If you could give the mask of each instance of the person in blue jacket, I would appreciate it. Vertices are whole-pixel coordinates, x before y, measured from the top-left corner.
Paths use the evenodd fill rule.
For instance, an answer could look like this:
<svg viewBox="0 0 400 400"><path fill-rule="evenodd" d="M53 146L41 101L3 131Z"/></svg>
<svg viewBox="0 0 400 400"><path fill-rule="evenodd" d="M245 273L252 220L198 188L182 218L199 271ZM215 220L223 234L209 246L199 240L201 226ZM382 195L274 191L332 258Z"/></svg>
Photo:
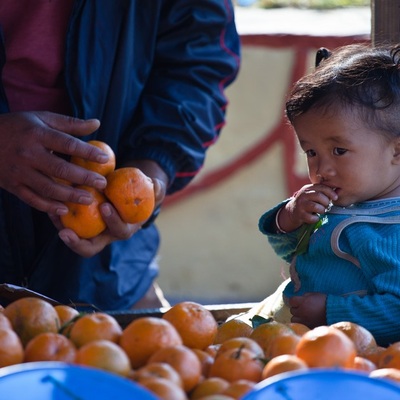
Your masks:
<svg viewBox="0 0 400 400"><path fill-rule="evenodd" d="M318 54L318 65L315 70L295 83L286 103L286 113L307 160L310 183L302 187L292 196L266 212L259 221L259 227L277 254L290 264L290 278L281 285L277 291L262 302L252 314L259 312L283 322L291 321L306 324L309 328L344 321L357 323L370 331L380 345L384 346L400 340L400 116L400 46L371 46L359 44L336 49L331 53L323 48Z"/></svg>
<svg viewBox="0 0 400 400"><path fill-rule="evenodd" d="M118 310L141 306L154 307L162 304L153 287L159 270L155 261L159 244L159 234L153 222L166 196L184 188L202 167L207 149L216 142L224 124L227 101L223 90L237 77L240 61L240 43L235 24L233 7L230 0L153 0L149 1L129 0L37 0L3 0L0 5L1 40L0 45L1 84L0 91L0 282L21 285L64 303L87 303L104 310ZM83 241L71 230L62 228L58 217L67 212L65 201L89 204L92 200L88 192L57 182L52 178L63 178L75 184L86 184L102 189L106 184L104 177L68 163L68 157L75 155L103 163L108 159L103 151L85 142L95 139L108 143L116 153L117 167L136 166L154 180L157 206L154 215L142 226L123 223L110 203L103 204L101 210L108 230L93 239Z"/></svg>

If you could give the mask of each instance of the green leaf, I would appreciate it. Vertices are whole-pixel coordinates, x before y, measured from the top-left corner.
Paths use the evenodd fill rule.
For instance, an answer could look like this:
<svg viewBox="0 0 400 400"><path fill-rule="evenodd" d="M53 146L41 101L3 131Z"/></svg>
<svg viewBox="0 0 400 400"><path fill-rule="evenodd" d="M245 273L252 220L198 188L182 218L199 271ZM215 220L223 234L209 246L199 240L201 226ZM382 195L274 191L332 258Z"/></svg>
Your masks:
<svg viewBox="0 0 400 400"><path fill-rule="evenodd" d="M313 232L314 233L322 224L322 220L320 217L319 221L313 224L309 225L305 225L302 227L302 231L297 245L295 249L295 255L299 255L304 253L307 251L310 238Z"/></svg>
<svg viewBox="0 0 400 400"><path fill-rule="evenodd" d="M263 324L269 323L269 322L273 321L273 318L265 318L259 315L254 315L250 320L252 323L252 327L253 329Z"/></svg>

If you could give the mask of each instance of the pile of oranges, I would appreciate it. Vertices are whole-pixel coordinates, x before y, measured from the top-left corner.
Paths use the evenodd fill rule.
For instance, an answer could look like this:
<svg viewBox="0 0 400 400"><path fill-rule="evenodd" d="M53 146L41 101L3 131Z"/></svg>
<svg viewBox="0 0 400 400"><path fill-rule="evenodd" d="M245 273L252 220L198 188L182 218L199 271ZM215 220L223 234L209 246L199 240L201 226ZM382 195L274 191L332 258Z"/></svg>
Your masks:
<svg viewBox="0 0 400 400"><path fill-rule="evenodd" d="M64 227L72 229L78 236L85 239L89 239L98 235L106 229L106 225L101 215L99 207L101 204L107 201L111 202L118 212L121 218L124 222L133 224L144 222L150 217L154 210L155 202L153 183L151 179L147 176L139 169L132 167L116 168L116 158L114 153L110 146L102 141L94 140L87 142L103 150L110 157L107 163L101 164L77 157L72 157L70 162L84 168L98 173L106 177L107 181L107 185L103 192L91 187L83 185L77 185L78 188L88 191L92 196L94 200L90 205L86 205L75 203L66 203L69 210L67 214L60 217ZM69 185L69 182L57 180L60 183Z"/></svg>
<svg viewBox="0 0 400 400"><path fill-rule="evenodd" d="M387 378L400 381L400 341L385 348L378 346L370 332L357 324L345 322L310 329L298 323L284 324L271 320L252 328L236 318L218 324L213 315L206 307L192 301L183 301L171 307L160 318L149 316L139 316L123 328L112 315L100 312L80 313L74 308L64 305L54 306L44 300L32 297L15 300L0 311L0 367L26 362L56 361L98 368L124 377L150 390L161 400L229 400L240 399L260 381L281 373L296 370L306 371L312 368L337 368L362 371L372 377Z"/></svg>

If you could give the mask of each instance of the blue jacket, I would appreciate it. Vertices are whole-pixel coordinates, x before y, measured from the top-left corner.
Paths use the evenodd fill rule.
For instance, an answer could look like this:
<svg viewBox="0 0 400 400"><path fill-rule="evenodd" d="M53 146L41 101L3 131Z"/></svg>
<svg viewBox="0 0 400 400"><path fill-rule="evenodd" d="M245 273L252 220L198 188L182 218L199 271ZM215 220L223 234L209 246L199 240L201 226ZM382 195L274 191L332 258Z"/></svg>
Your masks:
<svg viewBox="0 0 400 400"><path fill-rule="evenodd" d="M295 250L301 236L302 228L285 234L278 234L270 230L277 212L285 202L270 210L261 217L259 224L261 232L265 234L275 253L290 264L290 280L283 292L286 297L300 296L310 292L326 293L326 320L328 325L343 321L351 321L360 325L369 330L380 345L385 346L400 340L400 260L399 255L400 233L400 198L386 198L359 203L346 207L333 207L322 217L322 225L311 235L306 253L295 255Z"/></svg>
<svg viewBox="0 0 400 400"><path fill-rule="evenodd" d="M76 0L71 17L66 45L65 78L74 116L82 118L98 118L101 122L101 128L84 140L98 139L107 142L115 152L120 166L132 159L143 158L155 160L166 172L170 179L169 194L184 188L202 167L207 148L216 141L224 122L227 101L224 94L224 88L235 79L239 66L240 44L234 21L233 8L230 0L209 0L205 1L183 0ZM126 309L144 295L157 273L157 269L151 266L159 245L158 231L154 225L140 231L129 240L116 242L94 257L85 259L70 251L58 238L56 231L45 215L32 210L13 196L3 190L0 197L0 282L24 284L30 288L65 303L74 302L91 303L104 310ZM1 85L0 90L0 113L8 112L7 98ZM0 67L5 63L5 50L1 42L0 53Z"/></svg>

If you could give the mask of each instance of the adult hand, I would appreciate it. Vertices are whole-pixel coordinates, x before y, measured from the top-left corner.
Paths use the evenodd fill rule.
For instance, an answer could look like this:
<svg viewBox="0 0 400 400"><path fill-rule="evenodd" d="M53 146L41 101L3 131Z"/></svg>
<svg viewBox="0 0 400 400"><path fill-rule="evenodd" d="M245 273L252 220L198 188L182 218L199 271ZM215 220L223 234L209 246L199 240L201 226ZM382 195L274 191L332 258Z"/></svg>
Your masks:
<svg viewBox="0 0 400 400"><path fill-rule="evenodd" d="M83 184L102 189L106 184L105 177L72 164L56 154L70 156L75 155L93 161L104 163L109 157L101 150L73 136L85 136L95 131L101 125L97 119L83 120L48 112L19 112L17 113L8 113L0 115L0 187L12 193L29 205L37 209L48 213L61 215L68 211L63 202L75 202L89 205L93 199L87 191L77 189L73 187L57 183L53 178L60 178L76 184Z"/></svg>
<svg viewBox="0 0 400 400"><path fill-rule="evenodd" d="M137 224L129 224L122 221L117 211L109 202L101 204L100 208L101 214L107 226L106 230L94 238L88 239L82 239L78 237L75 232L70 229L64 229L58 216L54 215L49 215L55 225L59 230L59 236L68 247L76 253L84 257L91 257L98 253L108 245L115 241L124 240L128 239L138 231L145 222ZM128 165L135 166L152 178L154 184L155 202L155 207L160 206L166 195L167 179L166 175L157 164L152 161L146 160L142 160Z"/></svg>
<svg viewBox="0 0 400 400"><path fill-rule="evenodd" d="M304 295L291 297L289 300L290 311L292 315L291 322L301 323L311 328L322 325L326 325L326 295L322 293L305 293Z"/></svg>

